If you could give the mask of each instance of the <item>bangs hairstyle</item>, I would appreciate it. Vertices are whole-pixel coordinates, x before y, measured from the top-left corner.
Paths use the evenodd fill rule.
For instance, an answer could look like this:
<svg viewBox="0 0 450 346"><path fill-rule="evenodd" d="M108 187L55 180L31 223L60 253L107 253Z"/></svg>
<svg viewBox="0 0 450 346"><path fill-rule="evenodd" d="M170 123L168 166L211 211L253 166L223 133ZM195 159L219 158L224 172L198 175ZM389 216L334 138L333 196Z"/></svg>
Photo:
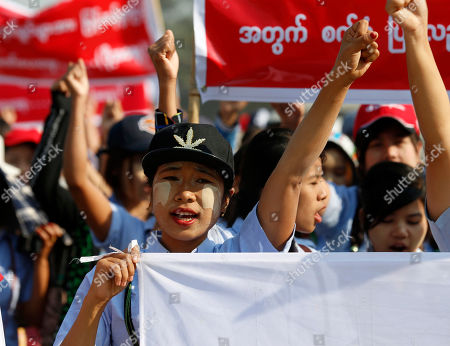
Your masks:
<svg viewBox="0 0 450 346"><path fill-rule="evenodd" d="M133 162L140 162L145 154L141 153L137 153L128 151L121 149L112 149L108 151L106 164L105 175L105 181L110 185L116 195L122 195L124 187L122 185L122 177L124 169L134 175L133 166ZM126 165L127 163L127 167L123 167Z"/></svg>
<svg viewBox="0 0 450 346"><path fill-rule="evenodd" d="M387 129L394 127L401 129L404 133L404 137L410 137L412 143L415 147L421 140L419 136L416 132L410 132L400 124L397 120L389 118L379 120L368 128L364 134L362 130L359 131L355 141L355 145L357 149L357 155L359 164L358 169L360 181L364 178L365 174L365 156L369 145L373 140L377 139L380 134Z"/></svg>
<svg viewBox="0 0 450 346"><path fill-rule="evenodd" d="M360 199L365 217L360 222L363 228L366 232L380 223L384 218L405 206L417 200L421 200L425 204L425 184L423 176L412 167L402 163L385 161L377 164L370 169L360 187ZM409 180L405 187L400 182L405 180L406 177ZM409 178L413 175L414 179Z"/></svg>

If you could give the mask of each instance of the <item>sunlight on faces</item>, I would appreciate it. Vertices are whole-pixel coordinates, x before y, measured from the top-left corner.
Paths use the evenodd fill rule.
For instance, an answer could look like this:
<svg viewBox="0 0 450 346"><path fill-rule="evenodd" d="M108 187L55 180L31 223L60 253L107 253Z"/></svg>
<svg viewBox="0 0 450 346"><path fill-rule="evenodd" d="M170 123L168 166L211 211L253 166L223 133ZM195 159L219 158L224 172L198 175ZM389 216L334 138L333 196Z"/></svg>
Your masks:
<svg viewBox="0 0 450 346"><path fill-rule="evenodd" d="M323 177L322 164L320 157L307 172L302 182L296 218L296 231L303 233L310 233L314 231L317 223L321 221L321 217L325 211L328 201L328 190L326 181Z"/></svg>
<svg viewBox="0 0 450 346"><path fill-rule="evenodd" d="M426 235L428 227L423 200L418 199L388 215L384 220L368 231L369 238L375 251L380 252L402 251L413 252L417 250L422 244Z"/></svg>
<svg viewBox="0 0 450 346"><path fill-rule="evenodd" d="M206 237L208 231L217 221L225 202L223 197L224 193L224 184L220 175L213 169L201 164L190 162L179 161L165 164L159 166L153 181L152 204L154 214L163 233L163 242L167 245L177 242L196 242L201 243Z"/></svg>
<svg viewBox="0 0 450 346"><path fill-rule="evenodd" d="M213 214L217 214L221 207L219 202L220 196L220 192L218 188L214 185L206 184L204 188L201 191L203 206L204 209L213 209ZM167 181L163 181L165 182L160 182L154 185L153 189L154 193L154 204L162 204L164 207L167 203L172 189L172 183Z"/></svg>
<svg viewBox="0 0 450 346"><path fill-rule="evenodd" d="M352 164L340 150L336 148L331 147L326 150L326 159L323 165L324 174L324 178L328 181L330 181L338 185L342 185L351 186L353 179L353 173Z"/></svg>
<svg viewBox="0 0 450 346"><path fill-rule="evenodd" d="M382 132L374 139L368 145L365 155L365 168L366 172L374 165L381 162L386 161L400 162L415 167L420 161L420 151L422 146L421 142L414 144L410 136L405 134L405 130L402 130L399 125L398 127L390 128Z"/></svg>

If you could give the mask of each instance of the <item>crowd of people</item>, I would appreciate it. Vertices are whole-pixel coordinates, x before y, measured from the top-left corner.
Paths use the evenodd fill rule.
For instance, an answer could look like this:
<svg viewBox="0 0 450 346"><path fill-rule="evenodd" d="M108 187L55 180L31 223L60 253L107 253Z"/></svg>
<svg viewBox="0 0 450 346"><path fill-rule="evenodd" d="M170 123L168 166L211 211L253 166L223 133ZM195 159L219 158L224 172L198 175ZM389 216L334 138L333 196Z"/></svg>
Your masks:
<svg viewBox="0 0 450 346"><path fill-rule="evenodd" d="M82 59L68 65L67 73L52 86L52 104L42 132L14 128L15 110L5 109L0 112L0 275L0 304L7 345L17 344L24 336L35 344L76 345L119 345L130 338L137 345L138 312L123 307L138 306L139 294L135 270L141 252L273 252L450 251L450 185L447 181L450 171L450 102L428 41L427 27L428 13L426 1L416 1L414 11L401 0L387 0L386 11L402 26L406 47L406 63L414 106L398 104L360 106L350 135L334 127L348 90L355 81L363 76L380 55L377 42L379 34L370 30L367 20L358 21L346 31L331 74L342 64L349 66L346 72L323 87L307 115L304 105L271 104L281 120L277 123L263 121L255 115L242 115L246 102L222 102L214 124L190 124L177 105L178 58L173 33L169 30L148 49L159 79L159 105L154 116L156 131L149 126L152 115L124 115L119 101L105 105L100 129L94 128L90 120L93 110L87 70ZM105 256L96 263L79 263L72 259L110 252L110 246L124 251ZM131 240L137 240L138 246L128 249Z"/></svg>

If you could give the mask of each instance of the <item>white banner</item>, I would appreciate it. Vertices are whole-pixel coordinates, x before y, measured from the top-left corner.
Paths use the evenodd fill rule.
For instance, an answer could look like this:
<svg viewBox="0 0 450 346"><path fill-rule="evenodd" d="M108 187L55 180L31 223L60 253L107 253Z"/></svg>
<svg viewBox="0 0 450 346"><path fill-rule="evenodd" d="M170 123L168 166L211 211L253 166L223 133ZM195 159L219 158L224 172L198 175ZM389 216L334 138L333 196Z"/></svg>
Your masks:
<svg viewBox="0 0 450 346"><path fill-rule="evenodd" d="M210 346L289 345L450 345L450 254L438 253L357 253L269 254L235 253L231 254L143 254L139 266L140 318L140 335L141 345L206 345Z"/></svg>

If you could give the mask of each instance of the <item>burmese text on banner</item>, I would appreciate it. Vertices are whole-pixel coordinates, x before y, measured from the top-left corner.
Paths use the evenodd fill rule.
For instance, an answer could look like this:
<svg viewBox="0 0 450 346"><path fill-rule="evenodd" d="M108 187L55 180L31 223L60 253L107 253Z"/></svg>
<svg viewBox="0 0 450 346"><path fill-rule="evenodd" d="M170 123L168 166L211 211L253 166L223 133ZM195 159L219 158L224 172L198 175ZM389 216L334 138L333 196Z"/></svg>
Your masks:
<svg viewBox="0 0 450 346"><path fill-rule="evenodd" d="M87 67L93 96L102 105L106 99L120 99L124 105L124 112L150 111L152 105L156 75L147 51L148 46L162 34L162 20L158 0L68 0L58 2L50 7L33 9L10 2L1 2L0 7L0 26L1 30L0 57L0 107L10 106L17 109L19 123L28 122L35 123L43 120L48 113L50 101L49 89L53 82L62 77L67 69L68 62L83 58ZM134 90L136 94L133 99Z"/></svg>
<svg viewBox="0 0 450 346"><path fill-rule="evenodd" d="M346 99L347 103L411 103L406 67L405 46L401 29L386 13L383 2L371 2L355 0L303 0L299 1L283 0L277 1L274 7L274 0L243 1L218 0L194 0L194 21L196 52L196 78L203 102L210 100L240 100L270 102L312 102L320 90L330 79L329 73L334 64L345 30L359 19L367 19L371 28L379 33L380 57L364 77L354 83ZM446 84L450 89L450 26L449 5L447 0L434 0L430 5L429 38L438 66Z"/></svg>

